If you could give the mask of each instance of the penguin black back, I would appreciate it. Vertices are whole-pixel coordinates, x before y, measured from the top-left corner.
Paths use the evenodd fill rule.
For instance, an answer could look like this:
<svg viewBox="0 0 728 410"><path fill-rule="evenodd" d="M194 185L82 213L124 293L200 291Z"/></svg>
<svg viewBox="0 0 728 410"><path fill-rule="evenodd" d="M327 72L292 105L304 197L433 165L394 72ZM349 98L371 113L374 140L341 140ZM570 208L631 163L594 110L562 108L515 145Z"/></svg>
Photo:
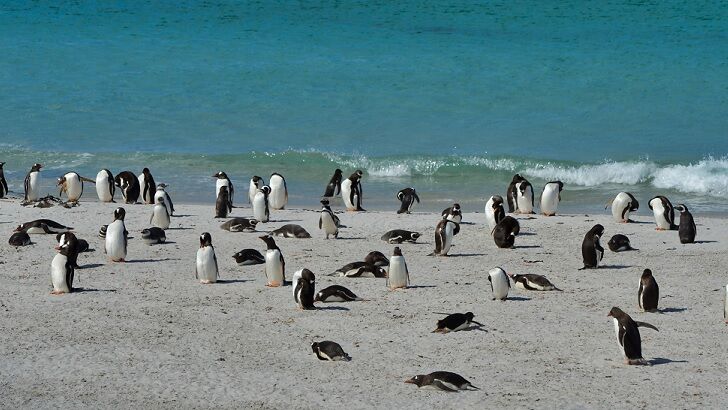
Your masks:
<svg viewBox="0 0 728 410"><path fill-rule="evenodd" d="M697 229L692 215L689 211L686 205L680 204L674 208L680 210L680 221L678 229L679 237L681 243L684 244L690 243L694 243Z"/></svg>
<svg viewBox="0 0 728 410"><path fill-rule="evenodd" d="M518 220L510 216L506 216L497 224L493 231L493 238L496 245L500 248L510 248L514 246L515 240L515 236L519 233L520 229Z"/></svg>

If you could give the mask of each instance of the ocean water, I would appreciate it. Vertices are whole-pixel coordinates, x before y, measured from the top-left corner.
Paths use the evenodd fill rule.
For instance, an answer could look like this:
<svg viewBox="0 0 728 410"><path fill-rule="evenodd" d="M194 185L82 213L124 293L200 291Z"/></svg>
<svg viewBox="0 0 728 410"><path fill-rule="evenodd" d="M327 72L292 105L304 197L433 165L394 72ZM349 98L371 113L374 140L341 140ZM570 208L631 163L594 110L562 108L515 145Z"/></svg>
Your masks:
<svg viewBox="0 0 728 410"><path fill-rule="evenodd" d="M72 169L92 179L100 168L138 173L147 165L158 182L168 182L177 201L214 202L213 172L226 170L238 189L237 202L243 202L250 176L278 172L286 176L293 206L314 207L334 169L364 170L365 209L394 209L397 189L415 186L424 202L419 209L438 210L457 200L468 210L482 210L485 198L503 193L514 172L522 173L539 189L548 180L559 179L566 183L562 207L572 212L598 212L619 190L631 191L644 201L660 193L701 212L728 212L728 6L719 2L634 1L574 2L440 1L264 1L232 2L198 1L158 2L147 1L29 2L0 2L0 154L12 191L22 192L22 179L32 163L43 162L49 193L52 179Z"/></svg>

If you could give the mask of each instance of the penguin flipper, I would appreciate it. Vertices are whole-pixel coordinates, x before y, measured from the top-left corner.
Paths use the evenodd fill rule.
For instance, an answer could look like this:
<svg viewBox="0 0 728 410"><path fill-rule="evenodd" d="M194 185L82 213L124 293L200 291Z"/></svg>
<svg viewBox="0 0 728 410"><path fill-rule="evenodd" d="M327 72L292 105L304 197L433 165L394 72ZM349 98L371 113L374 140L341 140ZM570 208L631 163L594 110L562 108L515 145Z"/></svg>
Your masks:
<svg viewBox="0 0 728 410"><path fill-rule="evenodd" d="M448 392L458 392L459 389L454 385L445 381L437 379L434 379L432 383L433 385L434 386L441 390Z"/></svg>
<svg viewBox="0 0 728 410"><path fill-rule="evenodd" d="M635 321L636 325L639 327L644 327L652 329L659 332L659 329L657 328L653 325L645 322Z"/></svg>

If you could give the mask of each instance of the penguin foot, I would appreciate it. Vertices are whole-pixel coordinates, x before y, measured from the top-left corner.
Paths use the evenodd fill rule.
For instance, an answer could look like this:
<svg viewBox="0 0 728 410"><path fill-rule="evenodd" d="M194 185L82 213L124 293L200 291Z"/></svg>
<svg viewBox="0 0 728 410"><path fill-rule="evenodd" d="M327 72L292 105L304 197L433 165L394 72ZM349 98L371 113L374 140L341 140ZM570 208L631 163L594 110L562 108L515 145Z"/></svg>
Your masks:
<svg viewBox="0 0 728 410"><path fill-rule="evenodd" d="M213 282L209 280L200 280L200 283L203 284L210 284Z"/></svg>
<svg viewBox="0 0 728 410"><path fill-rule="evenodd" d="M66 292L58 291L55 290L49 293L52 295L56 295L54 296L62 295Z"/></svg>
<svg viewBox="0 0 728 410"><path fill-rule="evenodd" d="M665 231L665 229L663 228L658 228L660 227L654 229L657 231Z"/></svg>
<svg viewBox="0 0 728 410"><path fill-rule="evenodd" d="M646 360L643 358L639 358L641 359L628 359L624 362L628 365L650 365L650 363Z"/></svg>

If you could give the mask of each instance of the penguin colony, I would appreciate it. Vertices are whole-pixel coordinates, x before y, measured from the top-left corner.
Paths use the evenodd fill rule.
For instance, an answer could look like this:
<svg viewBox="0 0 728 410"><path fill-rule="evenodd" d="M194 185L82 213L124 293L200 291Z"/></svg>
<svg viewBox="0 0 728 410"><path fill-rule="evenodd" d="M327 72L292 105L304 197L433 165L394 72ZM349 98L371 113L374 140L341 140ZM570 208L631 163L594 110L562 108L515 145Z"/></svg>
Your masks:
<svg viewBox="0 0 728 410"><path fill-rule="evenodd" d="M116 202L115 196L125 204L151 204L149 227L134 229L148 246L164 243L174 215L174 207L166 184L156 184L150 170L145 167L138 178L132 171L124 171L114 176L108 169L100 170L94 181L71 171L57 178L57 185L69 203L78 204L83 194L83 182L94 183L99 202ZM265 246L262 253L255 249L244 249L231 256L239 266L264 265L262 271L267 288L291 285L294 305L299 309L315 311L318 304L366 301L343 285L332 285L316 292L316 273L303 266L287 279L284 252L273 237L311 239L311 234L300 225L288 224L261 236ZM33 245L29 234L57 234L56 252L50 263L51 295L73 294L76 270L84 268L78 264L79 253L90 251L88 242L75 236L72 227L47 219L39 219L17 225L8 243L16 247ZM486 232L499 248L512 249L521 230L519 219L506 215L505 203L510 214L535 214L534 189L530 182L517 173L506 191L506 201L499 195L490 196L485 205ZM283 175L272 173L267 186L260 176L252 176L247 194L253 218L235 217L224 222L219 228L231 232L258 232L257 225L271 221L272 211L284 209L288 201L288 188ZM362 212L364 196L362 185L363 171L357 170L344 180L342 170L337 169L324 190L318 226L320 237L336 240L344 227L329 201L339 194L347 212ZM384 286L391 291L408 288L411 283L410 273L401 247L393 246L389 257L378 251L369 252L363 260L349 263L327 276L387 278ZM647 202L655 218L656 230L677 230L681 244L695 243L697 229L692 215L685 204L673 206L666 196L656 196ZM618 348L627 365L650 365L643 355L639 327L659 330L651 324L634 320L619 307L611 307L607 316L613 319ZM492 300L507 301L512 282L515 287L524 291L562 291L544 276L536 274L518 274L495 267L484 272L490 287ZM129 236L125 223L126 209L116 206L99 233L103 241L103 250L110 263L126 262ZM455 244L455 236L460 232L463 217L460 205L456 203L443 211L435 226L435 249L430 256L449 256ZM196 252L194 277L202 284L214 284L220 280L220 271L211 233L204 232L199 235L199 247ZM462 376L447 370L406 378L405 383L452 392L479 389ZM659 312L659 287L651 269L644 269L638 281L636 306L643 312ZM215 174L215 218L226 218L239 207L234 205L234 186L227 173L220 171ZM583 269L599 269L605 253L599 241L607 228L597 223L584 236L582 244ZM452 312L436 322L434 333L446 333L483 328L483 324L474 320L473 312L460 313ZM630 215L640 208L633 194L621 191L609 204L615 223L631 223ZM564 185L561 181L549 181L543 188L539 202L541 215L556 216ZM313 341L310 346L316 357L324 361L348 361L353 359L338 343L331 341ZM41 164L35 163L24 179L23 205L41 200ZM413 187L406 187L395 194L400 203L397 214L409 214L420 199ZM387 231L381 238L388 244L416 243L421 233L402 229ZM607 245L613 253L634 250L625 234L614 234ZM3 172L4 163L0 161L0 199L9 193ZM728 285L725 289L724 318L728 324ZM679 212L679 224L675 224L675 210Z"/></svg>

